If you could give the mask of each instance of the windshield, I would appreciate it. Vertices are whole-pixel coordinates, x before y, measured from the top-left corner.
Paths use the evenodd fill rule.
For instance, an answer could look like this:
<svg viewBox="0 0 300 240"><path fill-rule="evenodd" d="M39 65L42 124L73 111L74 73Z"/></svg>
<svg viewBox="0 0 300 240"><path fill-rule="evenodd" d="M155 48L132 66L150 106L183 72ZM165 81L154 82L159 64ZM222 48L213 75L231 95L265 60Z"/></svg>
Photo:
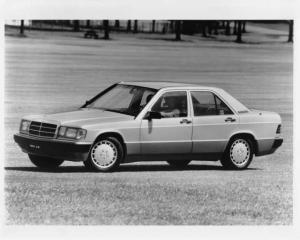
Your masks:
<svg viewBox="0 0 300 240"><path fill-rule="evenodd" d="M147 104L158 90L153 89L135 86L119 84L114 87L87 105L86 108L98 109L103 110L121 113L134 116L137 116Z"/></svg>

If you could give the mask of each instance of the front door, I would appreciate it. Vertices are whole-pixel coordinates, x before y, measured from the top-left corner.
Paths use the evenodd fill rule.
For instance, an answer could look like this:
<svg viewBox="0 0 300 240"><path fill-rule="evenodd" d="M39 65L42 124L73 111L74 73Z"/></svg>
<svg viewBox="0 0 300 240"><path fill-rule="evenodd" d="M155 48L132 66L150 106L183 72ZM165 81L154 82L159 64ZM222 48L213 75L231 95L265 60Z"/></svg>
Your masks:
<svg viewBox="0 0 300 240"><path fill-rule="evenodd" d="M192 149L192 123L189 111L189 104L187 100L187 91L171 91L162 94L162 95L152 107L150 110L161 114L161 119L143 119L141 125L141 150L142 154L168 154L191 153Z"/></svg>

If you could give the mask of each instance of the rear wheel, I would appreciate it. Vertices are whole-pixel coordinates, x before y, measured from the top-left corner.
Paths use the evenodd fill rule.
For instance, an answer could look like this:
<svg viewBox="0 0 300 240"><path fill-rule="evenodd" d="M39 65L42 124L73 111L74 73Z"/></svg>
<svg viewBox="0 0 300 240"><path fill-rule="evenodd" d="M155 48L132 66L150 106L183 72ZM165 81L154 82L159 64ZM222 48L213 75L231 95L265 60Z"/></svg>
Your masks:
<svg viewBox="0 0 300 240"><path fill-rule="evenodd" d="M103 172L107 172L115 170L119 165L124 156L124 153L122 145L119 140L113 137L106 137L95 142L90 152L89 157L84 163L84 165L88 168L86 169Z"/></svg>
<svg viewBox="0 0 300 240"><path fill-rule="evenodd" d="M252 141L246 138L237 137L232 140L229 144L226 150L224 155L221 160L221 163L225 168L230 169L246 169L249 165L251 162L253 158L253 146Z"/></svg>
<svg viewBox="0 0 300 240"><path fill-rule="evenodd" d="M180 160L176 161L167 161L170 166L177 168L183 168L187 166L191 161L192 160Z"/></svg>
<svg viewBox="0 0 300 240"><path fill-rule="evenodd" d="M57 168L65 161L63 160L53 158L45 157L34 155L28 154L29 157L32 163L36 166L42 169L49 169L49 170Z"/></svg>

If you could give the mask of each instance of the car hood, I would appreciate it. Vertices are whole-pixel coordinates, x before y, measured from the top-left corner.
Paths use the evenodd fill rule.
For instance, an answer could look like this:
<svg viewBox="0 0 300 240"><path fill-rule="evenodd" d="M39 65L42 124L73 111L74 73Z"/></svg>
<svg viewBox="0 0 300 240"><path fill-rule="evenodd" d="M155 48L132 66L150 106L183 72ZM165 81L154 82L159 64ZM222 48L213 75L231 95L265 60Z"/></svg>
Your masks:
<svg viewBox="0 0 300 240"><path fill-rule="evenodd" d="M30 115L23 118L33 121L38 121L52 123L59 125L63 125L80 127L88 125L93 125L95 124L108 123L126 121L133 119L135 117L128 115L107 111L95 109L80 109L75 111L51 114L37 115Z"/></svg>

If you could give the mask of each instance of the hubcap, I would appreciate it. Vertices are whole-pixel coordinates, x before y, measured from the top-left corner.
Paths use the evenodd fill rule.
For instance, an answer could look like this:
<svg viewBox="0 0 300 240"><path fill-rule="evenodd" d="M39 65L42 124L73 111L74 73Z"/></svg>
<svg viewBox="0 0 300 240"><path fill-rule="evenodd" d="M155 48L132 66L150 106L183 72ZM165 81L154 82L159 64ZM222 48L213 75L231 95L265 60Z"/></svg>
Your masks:
<svg viewBox="0 0 300 240"><path fill-rule="evenodd" d="M106 140L104 140L97 142L93 147L91 153L91 158L92 160L98 167L103 168L107 168L113 165L117 159L117 149L115 145L111 142Z"/></svg>
<svg viewBox="0 0 300 240"><path fill-rule="evenodd" d="M250 148L249 144L246 140L242 139L237 139L239 140L235 140L231 146L230 151L230 157L233 162L234 163L238 166L241 166L247 163L250 157Z"/></svg>

